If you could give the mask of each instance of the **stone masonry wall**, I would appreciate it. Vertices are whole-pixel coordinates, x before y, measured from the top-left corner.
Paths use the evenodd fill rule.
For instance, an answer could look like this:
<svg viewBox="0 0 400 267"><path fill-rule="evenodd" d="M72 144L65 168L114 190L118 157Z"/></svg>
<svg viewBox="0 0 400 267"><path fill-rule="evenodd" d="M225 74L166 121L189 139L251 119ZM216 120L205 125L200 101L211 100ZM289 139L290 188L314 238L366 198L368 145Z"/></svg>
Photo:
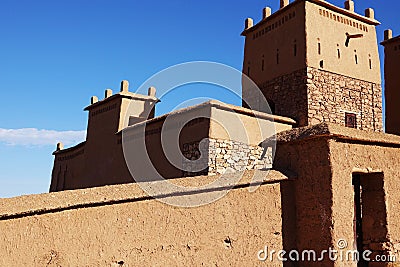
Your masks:
<svg viewBox="0 0 400 267"><path fill-rule="evenodd" d="M308 121L309 125L314 125L323 122L333 122L341 125L345 125L345 113L352 113L356 115L357 129L383 132L382 117L382 89L380 85L325 71L312 68L307 68L307 75L308 99Z"/></svg>
<svg viewBox="0 0 400 267"><path fill-rule="evenodd" d="M356 114L357 129L376 131L380 132L383 131L382 118L382 90L381 85L364 81L314 68L305 68L291 73L262 83L258 85L269 103L274 114L294 118L297 122L298 126L314 125L323 122L330 122L345 125L345 113ZM250 101L257 101L250 97Z"/></svg>
<svg viewBox="0 0 400 267"><path fill-rule="evenodd" d="M243 171L245 170L271 168L272 166L272 149L268 150L264 158L260 159L264 148L257 146L253 146L236 141L219 139L208 138L201 142L195 142L188 144L184 144L182 153L187 159L196 160L200 158L200 150L207 155L201 162L184 164L185 169L189 168L195 164L204 164L208 161L207 168L199 172L184 172L183 176L208 175L222 174L228 172Z"/></svg>
<svg viewBox="0 0 400 267"><path fill-rule="evenodd" d="M288 117L296 120L299 126L306 126L308 122L307 101L307 87L305 82L307 77L306 69L302 69L292 73L258 84L260 89L266 98L271 108L272 113L278 115ZM257 99L253 99L249 98L253 101L257 101Z"/></svg>

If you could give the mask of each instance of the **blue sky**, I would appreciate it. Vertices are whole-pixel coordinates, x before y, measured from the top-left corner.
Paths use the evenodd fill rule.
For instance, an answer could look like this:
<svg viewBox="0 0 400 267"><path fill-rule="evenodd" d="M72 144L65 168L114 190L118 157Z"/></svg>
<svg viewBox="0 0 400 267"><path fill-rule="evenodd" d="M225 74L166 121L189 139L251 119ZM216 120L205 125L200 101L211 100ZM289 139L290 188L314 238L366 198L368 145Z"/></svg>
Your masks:
<svg viewBox="0 0 400 267"><path fill-rule="evenodd" d="M133 90L155 73L175 64L196 60L216 61L241 70L244 39L240 35L246 17L251 17L256 21L260 20L263 6L271 6L274 12L278 8L279 0L213 1L175 0L164 1L104 0L91 1L73 0L0 0L0 91L2 95L0 110L0 198L24 194L48 192L53 158L51 154L58 138L70 145L82 140L87 121L87 114L82 110L88 104L92 95L103 96L104 89L111 88L117 91L121 80L128 79ZM378 40L382 41L384 29L393 28L395 36L400 34L400 25L397 13L400 7L399 0L356 0L356 12L363 14L366 7L373 7L376 12L376 17L382 24L378 29ZM226 102L240 105L239 99L221 89L209 87L203 90L196 86L189 86L182 91L167 95L157 107L158 115L170 111L173 107L186 99L201 96L219 99ZM342 7L344 1L330 0L334 4ZM46 130L38 133L36 129ZM41 139L36 136L47 136ZM77 131L68 133L63 131Z"/></svg>

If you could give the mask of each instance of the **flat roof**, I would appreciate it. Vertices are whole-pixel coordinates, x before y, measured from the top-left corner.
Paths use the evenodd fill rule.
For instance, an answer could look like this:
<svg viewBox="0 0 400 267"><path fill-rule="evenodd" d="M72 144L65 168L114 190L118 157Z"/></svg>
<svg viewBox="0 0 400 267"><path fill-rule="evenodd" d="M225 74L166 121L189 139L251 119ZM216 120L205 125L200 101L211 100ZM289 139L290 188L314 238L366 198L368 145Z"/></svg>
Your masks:
<svg viewBox="0 0 400 267"><path fill-rule="evenodd" d="M215 107L223 110L232 111L241 114L259 118L283 123L293 125L297 123L296 121L290 118L280 116L266 113L252 110L246 108L224 103L219 101L211 100L206 102L196 105L174 111L152 119L148 120L129 126L122 130L116 133L119 133L127 129L131 129L142 126L146 124L164 120L167 116L176 116L185 113L193 111L199 109L207 107Z"/></svg>
<svg viewBox="0 0 400 267"><path fill-rule="evenodd" d="M144 201L157 201L141 189L137 183L113 185L83 189L69 190L57 192L28 195L10 198L0 198L0 220L6 220L53 213L86 208L97 207ZM243 176L235 186L237 188L249 185L258 185L276 183L296 179L295 174L289 174L289 177L281 172L274 170L265 171L259 170L248 170L243 172ZM184 188L200 186L211 183L221 176L219 174L214 176L200 176L170 179L169 181ZM162 198L175 197L182 192L177 190L165 195L154 196L157 198ZM186 192L194 195L204 193L201 189L195 188ZM161 182L159 181L148 182L154 184ZM214 190L219 190L220 187L216 186ZM253 179L256 175L257 180ZM230 176L225 174L227 178Z"/></svg>
<svg viewBox="0 0 400 267"><path fill-rule="evenodd" d="M370 131L355 129L332 123L325 123L327 122L315 125L298 128L296 128L278 133L273 137L267 139L260 144L260 146L267 145L272 139L279 143L284 143L300 141L306 141L311 139L324 137L346 141L352 141L366 143L370 143L389 146L400 147L400 136L379 132Z"/></svg>
<svg viewBox="0 0 400 267"><path fill-rule="evenodd" d="M396 37L394 37L392 38L381 42L380 44L384 46L390 43L397 42L395 41L400 41L400 35Z"/></svg>
<svg viewBox="0 0 400 267"><path fill-rule="evenodd" d="M157 102L161 101L157 98L152 96L143 95L130 92L119 92L109 97L99 101L84 108L85 111L92 109L109 101L118 98L124 98L142 100L152 100Z"/></svg>

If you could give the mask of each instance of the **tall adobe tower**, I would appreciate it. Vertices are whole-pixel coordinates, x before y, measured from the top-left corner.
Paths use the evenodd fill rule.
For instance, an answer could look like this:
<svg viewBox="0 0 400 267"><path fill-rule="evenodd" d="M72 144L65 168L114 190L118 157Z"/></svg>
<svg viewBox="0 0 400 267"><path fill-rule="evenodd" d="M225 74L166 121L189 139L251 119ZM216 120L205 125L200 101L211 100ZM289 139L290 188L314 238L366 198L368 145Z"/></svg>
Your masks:
<svg viewBox="0 0 400 267"><path fill-rule="evenodd" d="M344 9L321 0L296 0L289 4L289 0L280 0L281 8L272 15L269 7L263 9L263 19L254 26L252 19L246 19L245 28L242 34L245 38L243 73L249 76L258 86L270 104L272 112L278 115L290 117L296 120L299 126L313 125L325 121L365 130L382 131L382 99L379 54L375 26L380 24L374 18L374 9L367 9L364 16L354 13L354 1L346 1ZM250 89L243 88L243 99L248 99L250 106L257 106L257 97L251 93ZM260 111L264 107L258 107Z"/></svg>
<svg viewBox="0 0 400 267"><path fill-rule="evenodd" d="M381 43L385 48L384 73L385 71L385 94L386 112L385 128L387 133L395 134L400 135L400 110L399 106L400 100L400 79L399 75L400 63L400 36L394 37L392 35L392 31L388 29L385 33L385 40Z"/></svg>

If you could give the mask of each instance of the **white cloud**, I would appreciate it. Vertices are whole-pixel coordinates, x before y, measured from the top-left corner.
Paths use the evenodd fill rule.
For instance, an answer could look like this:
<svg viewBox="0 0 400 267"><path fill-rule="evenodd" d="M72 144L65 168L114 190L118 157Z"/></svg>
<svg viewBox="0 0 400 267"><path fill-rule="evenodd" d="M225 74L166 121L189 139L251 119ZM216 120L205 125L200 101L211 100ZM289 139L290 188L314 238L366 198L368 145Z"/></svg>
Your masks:
<svg viewBox="0 0 400 267"><path fill-rule="evenodd" d="M0 143L4 143L10 145L32 146L55 145L59 142L61 142L65 145L70 145L78 143L85 140L86 131L60 131L40 129L33 128L11 129L6 129L0 128Z"/></svg>

